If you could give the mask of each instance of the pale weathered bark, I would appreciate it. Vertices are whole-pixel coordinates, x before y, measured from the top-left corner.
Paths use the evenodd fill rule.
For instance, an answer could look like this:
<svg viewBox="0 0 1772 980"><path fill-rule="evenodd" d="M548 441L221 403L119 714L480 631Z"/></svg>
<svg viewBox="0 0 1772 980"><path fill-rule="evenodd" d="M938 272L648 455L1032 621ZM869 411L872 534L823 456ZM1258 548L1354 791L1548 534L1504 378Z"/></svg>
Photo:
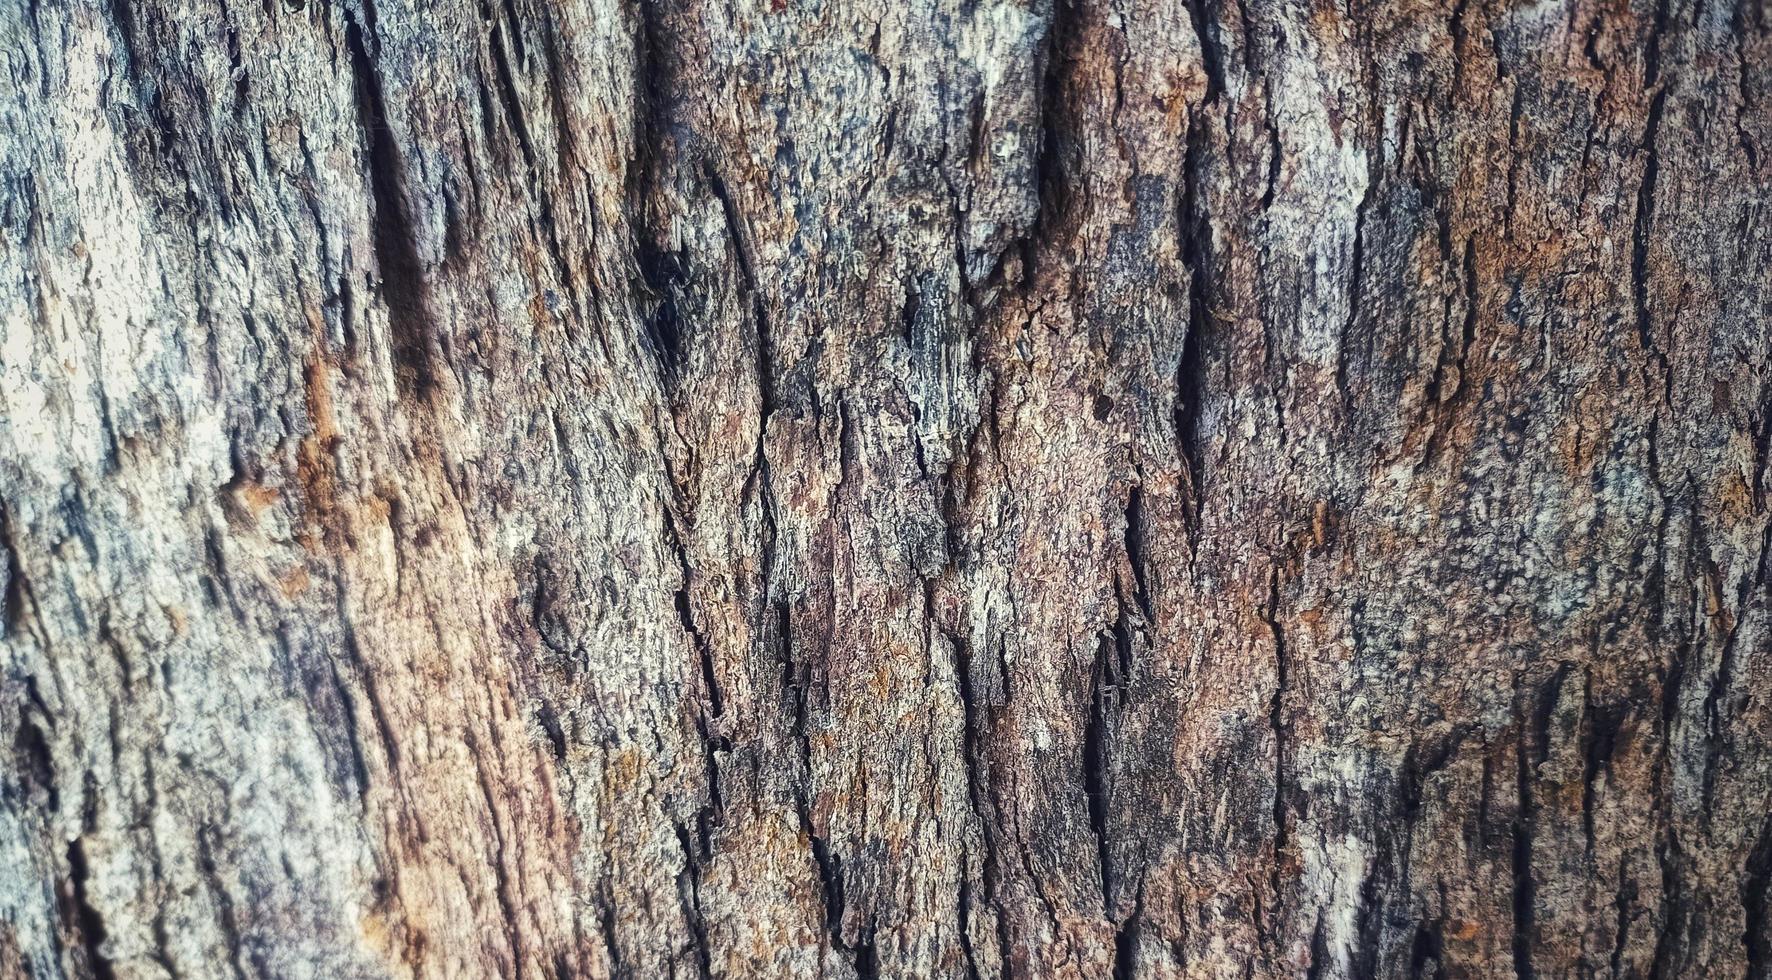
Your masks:
<svg viewBox="0 0 1772 980"><path fill-rule="evenodd" d="M0 740L0 976L1772 977L1772 447L1772 11L1763 0L913 0L907 4L779 0L13 0L0 6Z"/></svg>

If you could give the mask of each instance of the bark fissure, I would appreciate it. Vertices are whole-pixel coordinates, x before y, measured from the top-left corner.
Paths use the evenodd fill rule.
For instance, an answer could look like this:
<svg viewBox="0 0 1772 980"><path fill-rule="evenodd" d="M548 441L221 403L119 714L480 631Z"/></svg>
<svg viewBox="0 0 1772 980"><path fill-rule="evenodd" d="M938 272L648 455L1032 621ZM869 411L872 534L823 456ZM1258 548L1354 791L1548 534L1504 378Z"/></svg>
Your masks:
<svg viewBox="0 0 1772 980"><path fill-rule="evenodd" d="M102 950L108 936L101 917L88 898L87 889L91 875L82 841L77 839L68 845L66 859L68 869L66 888L67 917L72 931L78 936L86 961L86 968L101 980L108 980L116 976L115 967Z"/></svg>
<svg viewBox="0 0 1772 980"><path fill-rule="evenodd" d="M418 250L418 233L409 216L401 151L387 113L381 78L366 47L362 29L347 11L345 35L356 90L358 120L366 156L365 168L373 204L373 248L392 341L391 354L400 377L416 399L426 398L434 378L431 349L434 330L425 272Z"/></svg>

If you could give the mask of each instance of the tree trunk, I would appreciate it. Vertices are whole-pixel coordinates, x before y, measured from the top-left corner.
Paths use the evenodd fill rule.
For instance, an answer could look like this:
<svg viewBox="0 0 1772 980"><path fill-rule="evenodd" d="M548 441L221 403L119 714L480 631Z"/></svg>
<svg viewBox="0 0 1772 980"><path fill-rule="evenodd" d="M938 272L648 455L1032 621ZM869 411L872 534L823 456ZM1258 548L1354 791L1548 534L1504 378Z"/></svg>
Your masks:
<svg viewBox="0 0 1772 980"><path fill-rule="evenodd" d="M1772 11L1763 0L941 0L845 4L815 0L13 0L0 17L0 449L0 977L1565 977L1772 977Z"/></svg>

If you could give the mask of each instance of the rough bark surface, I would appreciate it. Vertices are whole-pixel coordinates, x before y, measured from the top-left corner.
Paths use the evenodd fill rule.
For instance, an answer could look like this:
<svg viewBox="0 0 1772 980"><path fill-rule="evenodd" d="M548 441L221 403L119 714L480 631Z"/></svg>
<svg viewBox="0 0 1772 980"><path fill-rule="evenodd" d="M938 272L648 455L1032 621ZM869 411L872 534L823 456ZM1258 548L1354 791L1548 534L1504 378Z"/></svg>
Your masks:
<svg viewBox="0 0 1772 980"><path fill-rule="evenodd" d="M0 16L0 977L1491 977L1772 977L1772 162L1772 11L1763 0L263 0L6 0Z"/></svg>

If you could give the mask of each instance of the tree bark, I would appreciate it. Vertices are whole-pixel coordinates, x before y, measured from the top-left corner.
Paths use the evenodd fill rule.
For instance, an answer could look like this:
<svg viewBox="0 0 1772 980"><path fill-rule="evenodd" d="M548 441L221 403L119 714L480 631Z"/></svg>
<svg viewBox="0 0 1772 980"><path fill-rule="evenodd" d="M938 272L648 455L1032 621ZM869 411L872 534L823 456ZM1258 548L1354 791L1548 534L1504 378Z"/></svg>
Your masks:
<svg viewBox="0 0 1772 980"><path fill-rule="evenodd" d="M948 0L847 4L813 0L14 0L0 16L0 760L0 977L1772 977L1772 175L1772 11L1763 0Z"/></svg>

